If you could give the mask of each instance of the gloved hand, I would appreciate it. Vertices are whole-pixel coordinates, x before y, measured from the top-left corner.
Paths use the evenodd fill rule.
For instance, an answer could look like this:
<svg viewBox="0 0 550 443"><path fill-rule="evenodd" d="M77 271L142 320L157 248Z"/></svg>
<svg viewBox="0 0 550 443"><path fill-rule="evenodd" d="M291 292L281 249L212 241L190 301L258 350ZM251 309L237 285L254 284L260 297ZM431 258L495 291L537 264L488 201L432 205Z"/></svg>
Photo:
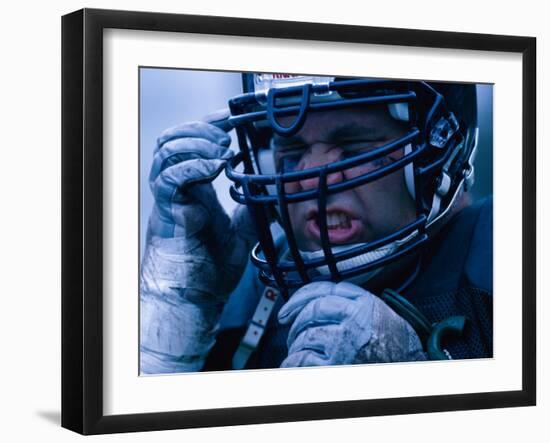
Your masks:
<svg viewBox="0 0 550 443"><path fill-rule="evenodd" d="M287 341L289 352L281 367L291 367L390 362L426 360L419 338L410 325L393 311L381 300L369 292L351 283L314 282L300 288L279 311L278 318L281 324L292 324Z"/></svg>
<svg viewBox="0 0 550 443"><path fill-rule="evenodd" d="M173 372L187 370L198 370L214 341L214 329L226 299L238 282L247 263L249 251L255 241L255 232L246 208L239 206L231 219L226 213L218 200L211 183L223 169L227 160L233 156L229 148L231 139L224 131L206 122L191 122L167 130L158 138L149 179L155 202L149 221L146 248L141 268L141 324L142 372Z"/></svg>

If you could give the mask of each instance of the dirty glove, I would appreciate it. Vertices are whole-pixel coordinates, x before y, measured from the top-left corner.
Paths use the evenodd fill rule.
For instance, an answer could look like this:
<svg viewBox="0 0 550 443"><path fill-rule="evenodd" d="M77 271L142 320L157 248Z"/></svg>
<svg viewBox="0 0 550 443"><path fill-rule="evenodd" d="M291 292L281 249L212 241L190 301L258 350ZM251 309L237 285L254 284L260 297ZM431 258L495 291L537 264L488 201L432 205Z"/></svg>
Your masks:
<svg viewBox="0 0 550 443"><path fill-rule="evenodd" d="M278 316L279 322L283 324L292 324L287 339L288 355L280 367L314 366L371 363L426 360L419 338L410 325L393 311L381 300L369 292L351 283L314 282L306 285L298 290L280 310Z"/></svg>
<svg viewBox="0 0 550 443"><path fill-rule="evenodd" d="M168 129L158 138L149 179L155 202L149 221L146 248L141 268L140 294L141 298L141 371L145 373L176 372L200 370L207 354L214 343L215 327L228 296L238 282L246 265L249 251L255 240L254 230L246 208L240 205L230 219L218 200L211 182L217 177L233 153L228 149L231 139L224 131L206 122L191 122Z"/></svg>

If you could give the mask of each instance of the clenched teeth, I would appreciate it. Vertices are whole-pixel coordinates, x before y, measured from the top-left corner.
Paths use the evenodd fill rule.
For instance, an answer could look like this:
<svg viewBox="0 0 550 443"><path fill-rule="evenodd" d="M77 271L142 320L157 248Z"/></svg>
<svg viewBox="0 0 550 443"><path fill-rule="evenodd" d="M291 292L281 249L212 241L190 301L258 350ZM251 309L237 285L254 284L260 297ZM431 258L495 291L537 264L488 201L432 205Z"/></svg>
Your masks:
<svg viewBox="0 0 550 443"><path fill-rule="evenodd" d="M342 212L331 212L327 214L327 225L328 229L345 229L351 227L351 218L346 214Z"/></svg>

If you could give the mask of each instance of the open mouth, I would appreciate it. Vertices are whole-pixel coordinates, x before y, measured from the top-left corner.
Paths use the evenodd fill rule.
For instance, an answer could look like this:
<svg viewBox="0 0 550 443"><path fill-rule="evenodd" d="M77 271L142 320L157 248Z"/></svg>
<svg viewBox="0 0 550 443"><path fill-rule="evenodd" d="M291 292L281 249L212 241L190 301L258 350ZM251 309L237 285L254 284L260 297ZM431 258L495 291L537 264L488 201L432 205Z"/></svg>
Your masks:
<svg viewBox="0 0 550 443"><path fill-rule="evenodd" d="M358 235L360 230L360 222L345 211L332 209L334 210L327 210L326 221L329 241L333 244L342 244L354 241ZM317 212L312 212L307 216L306 228L312 236L319 240L321 239L320 224L318 214Z"/></svg>
<svg viewBox="0 0 550 443"><path fill-rule="evenodd" d="M327 213L326 222L327 220L327 226L329 230L342 229L347 229L351 228L351 219L348 215L343 212L335 212Z"/></svg>

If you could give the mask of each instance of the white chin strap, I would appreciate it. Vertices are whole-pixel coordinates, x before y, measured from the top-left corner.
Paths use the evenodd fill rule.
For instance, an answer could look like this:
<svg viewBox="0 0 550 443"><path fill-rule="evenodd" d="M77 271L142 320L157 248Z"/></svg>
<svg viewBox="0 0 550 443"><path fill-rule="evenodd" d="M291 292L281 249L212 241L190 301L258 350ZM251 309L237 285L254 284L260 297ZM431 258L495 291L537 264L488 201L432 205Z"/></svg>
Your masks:
<svg viewBox="0 0 550 443"><path fill-rule="evenodd" d="M371 263L390 255L400 248L403 245L407 243L417 235L418 231L416 230L403 239L398 240L374 250L365 253L339 262L336 265L337 269L342 272ZM346 280L350 282L359 285L365 283L377 274L382 268L378 268L371 271L366 272ZM308 260L324 257L323 249L314 251L300 251L301 256L305 259ZM349 245L335 246L331 248L332 253L335 254L360 246L366 245L368 243L358 243ZM322 275L330 275L330 271L328 265L322 265L315 269Z"/></svg>

